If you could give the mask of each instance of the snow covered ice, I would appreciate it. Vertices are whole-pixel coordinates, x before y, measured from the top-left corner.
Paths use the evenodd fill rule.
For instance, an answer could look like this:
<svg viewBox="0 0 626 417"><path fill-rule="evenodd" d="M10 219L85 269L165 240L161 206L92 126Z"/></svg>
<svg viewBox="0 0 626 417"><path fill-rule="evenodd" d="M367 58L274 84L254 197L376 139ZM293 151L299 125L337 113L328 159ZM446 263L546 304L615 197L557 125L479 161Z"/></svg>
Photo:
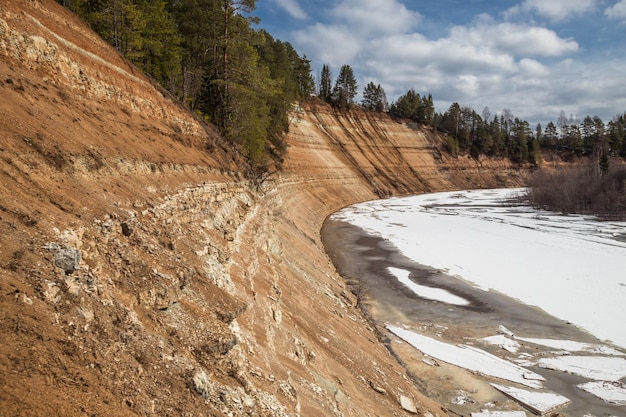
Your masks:
<svg viewBox="0 0 626 417"><path fill-rule="evenodd" d="M569 399L556 393L548 392L544 392L530 391L512 387L495 384L490 384L495 388L524 405L525 407L531 409L535 414L543 415L560 407L568 403Z"/></svg>
<svg viewBox="0 0 626 417"><path fill-rule="evenodd" d="M620 357L584 356L568 356L570 355L540 359L538 365L543 368L557 370L582 376L589 379L604 381L611 381L616 382L623 378L626 378L626 358Z"/></svg>
<svg viewBox="0 0 626 417"><path fill-rule="evenodd" d="M423 298L447 303L455 305L469 305L469 301L463 298L450 293L449 291L443 289L435 288L417 284L409 279L409 271L398 268L390 268L387 269L405 286L415 293Z"/></svg>
<svg viewBox="0 0 626 417"><path fill-rule="evenodd" d="M541 388L544 377L519 366L511 362L506 361L487 352L470 346L462 345L458 346L442 342L397 326L387 326L388 330L426 354L444 362L489 376L521 384L533 388Z"/></svg>
<svg viewBox="0 0 626 417"><path fill-rule="evenodd" d="M626 327L622 322L626 310L626 222L600 222L588 216L569 216L535 210L527 206L503 203L521 193L523 189L498 189L441 193L367 202L349 207L333 215L332 219L346 221L391 242L404 254L420 264L444 270L486 290L493 289L518 299L526 304L538 306L553 316L572 323L590 332L601 340L608 340L626 349Z"/></svg>
<svg viewBox="0 0 626 417"><path fill-rule="evenodd" d="M600 398L609 403L622 406L626 405L626 385L616 382L594 381L578 385L578 387Z"/></svg>
<svg viewBox="0 0 626 417"><path fill-rule="evenodd" d="M563 215L533 209L520 203L516 197L525 190L498 189L441 193L368 202L348 207L333 215L332 220L346 221L390 242L403 254L418 263L458 277L485 291L494 290L542 309L553 316L587 331L600 340L610 342L619 348L626 348L626 328L623 324L626 308L626 222L601 222L589 216ZM493 378L526 386L529 390L495 384L491 385L528 408L544 411L565 406L570 400L559 394L545 391L543 377L525 368L534 366L582 376L590 381L575 386L613 405L626 405L626 355L618 349L604 344L519 336L500 325L499 334L475 340L492 349L500 349L502 358L467 344L455 345L420 334L403 325L387 324L388 330L423 353L427 364L430 357ZM446 290L418 284L409 277L409 270L389 266L388 271L404 286L422 298L463 308L469 301ZM484 415L499 415L497 410L483 410Z"/></svg>

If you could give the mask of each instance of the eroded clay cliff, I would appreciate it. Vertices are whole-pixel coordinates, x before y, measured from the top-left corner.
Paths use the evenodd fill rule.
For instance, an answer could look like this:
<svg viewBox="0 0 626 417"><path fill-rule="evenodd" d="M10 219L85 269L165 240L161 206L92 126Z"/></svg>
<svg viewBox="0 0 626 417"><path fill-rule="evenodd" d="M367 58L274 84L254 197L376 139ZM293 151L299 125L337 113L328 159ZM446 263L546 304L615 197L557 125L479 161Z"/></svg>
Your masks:
<svg viewBox="0 0 626 417"><path fill-rule="evenodd" d="M282 171L260 184L249 182L240 174L242 160L215 133L171 99L53 0L4 0L0 5L0 341L0 415L311 416L408 415L412 403L421 415L445 415L441 408L422 396L358 310L354 298L324 252L319 233L324 218L347 204L386 196L461 188L520 184L519 173L506 162L450 158L442 151L441 138L430 130L367 112L336 113L326 106L309 104L295 109L287 141L290 148Z"/></svg>

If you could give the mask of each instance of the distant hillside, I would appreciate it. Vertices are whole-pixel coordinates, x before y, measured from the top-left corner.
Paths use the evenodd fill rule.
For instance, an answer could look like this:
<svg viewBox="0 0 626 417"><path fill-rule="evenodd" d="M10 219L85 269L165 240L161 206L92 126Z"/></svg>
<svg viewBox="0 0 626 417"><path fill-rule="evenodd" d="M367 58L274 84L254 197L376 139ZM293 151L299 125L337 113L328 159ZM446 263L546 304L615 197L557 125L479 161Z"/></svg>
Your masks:
<svg viewBox="0 0 626 417"><path fill-rule="evenodd" d="M439 407L423 395L381 343L356 306L356 301L324 252L318 233L325 216L350 203L386 196L471 187L519 185L525 174L503 160L452 158L442 151L443 139L430 130L364 111L337 113L325 105L307 105L292 113L283 170L259 183L244 178L245 162L217 133L171 99L65 9L52 0L4 0L0 5L0 302L0 410L7 415L100 415L325 416L406 415L399 400L411 400L422 415L446 415Z"/></svg>

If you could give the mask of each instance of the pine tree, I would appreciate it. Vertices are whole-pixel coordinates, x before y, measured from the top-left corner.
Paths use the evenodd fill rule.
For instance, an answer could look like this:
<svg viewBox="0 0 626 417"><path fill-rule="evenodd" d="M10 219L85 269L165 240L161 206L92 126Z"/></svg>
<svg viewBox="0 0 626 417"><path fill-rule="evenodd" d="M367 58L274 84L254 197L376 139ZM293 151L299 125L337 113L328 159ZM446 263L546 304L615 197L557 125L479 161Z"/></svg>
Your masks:
<svg viewBox="0 0 626 417"><path fill-rule="evenodd" d="M257 49L263 65L269 68L271 77L277 89L277 94L271 95L268 99L270 122L268 129L268 138L272 144L271 150L276 158L281 160L286 150L283 135L289 128L289 113L294 102L308 97L314 90L314 83L310 71L310 61L305 58L301 58L289 43L276 40L266 31L262 30L259 33Z"/></svg>
<svg viewBox="0 0 626 417"><path fill-rule="evenodd" d="M423 114L423 118L422 122L427 124L433 126L435 121L435 108L433 99L432 94L428 94L428 96L422 98Z"/></svg>
<svg viewBox="0 0 626 417"><path fill-rule="evenodd" d="M304 55L300 59L294 49L293 52L298 59L295 59L294 72L295 79L297 87L298 98L302 99L306 99L315 93L315 83L311 71L311 60Z"/></svg>
<svg viewBox="0 0 626 417"><path fill-rule="evenodd" d="M527 122L515 117L512 127L512 134L510 150L510 157L514 162L521 163L526 163L529 159L529 152L528 145L529 137L532 142L532 132Z"/></svg>
<svg viewBox="0 0 626 417"><path fill-rule="evenodd" d="M321 73L320 78L320 82L319 97L323 100L327 102L331 101L332 88L332 84L330 67L326 64L324 64Z"/></svg>
<svg viewBox="0 0 626 417"><path fill-rule="evenodd" d="M348 64L342 66L334 86L332 93L332 101L334 105L340 108L350 108L353 104L353 100L357 93L357 82L352 69Z"/></svg>
<svg viewBox="0 0 626 417"><path fill-rule="evenodd" d="M383 89L380 84L375 85L372 81L365 86L363 93L362 106L369 110L374 110L380 112L386 111L388 106L386 95Z"/></svg>
<svg viewBox="0 0 626 417"><path fill-rule="evenodd" d="M376 88L377 97L375 110L379 112L384 112L388 111L389 106L386 94L384 90L379 83Z"/></svg>
<svg viewBox="0 0 626 417"><path fill-rule="evenodd" d="M134 62L145 72L151 75L162 85L175 95L178 85L180 85L182 72L181 67L182 51L181 44L182 40L172 16L166 9L166 0L136 0L139 10L145 21L145 25L140 33L142 40L141 47L136 52Z"/></svg>
<svg viewBox="0 0 626 417"><path fill-rule="evenodd" d="M418 117L418 113L422 105L421 103L421 99L418 93L416 93L414 89L411 89L406 93L400 96L395 103L391 105L390 113L395 117L407 119L411 119L417 121Z"/></svg>
<svg viewBox="0 0 626 417"><path fill-rule="evenodd" d="M377 96L376 86L372 81L365 86L363 93L362 106L369 110L374 110L376 106Z"/></svg>
<svg viewBox="0 0 626 417"><path fill-rule="evenodd" d="M608 154L607 152L602 152L599 162L599 167L601 175L605 175L608 172L610 164Z"/></svg>
<svg viewBox="0 0 626 417"><path fill-rule="evenodd" d="M215 0L179 0L171 2L170 9L175 19L182 41L181 79L178 87L180 99L193 111L197 108L199 100L203 87L204 73L210 62L215 61L218 50L219 30L219 3Z"/></svg>
<svg viewBox="0 0 626 417"><path fill-rule="evenodd" d="M273 80L268 66L263 63L257 51L261 36L252 30L242 16L234 15L225 20L231 25L224 33L230 33L231 38L226 41L222 40L221 51L215 55L217 61L209 60L202 99L202 110L208 114L227 139L239 147L255 166L263 165L265 161L265 144L272 121L270 114L271 105L281 93L285 79Z"/></svg>
<svg viewBox="0 0 626 417"><path fill-rule="evenodd" d="M557 144L559 138L557 128L555 124L551 120L546 126L542 139L541 145L545 147L555 147Z"/></svg>
<svg viewBox="0 0 626 417"><path fill-rule="evenodd" d="M609 123L607 127L607 132L609 145L609 149L614 153L626 158L626 114L614 117Z"/></svg>

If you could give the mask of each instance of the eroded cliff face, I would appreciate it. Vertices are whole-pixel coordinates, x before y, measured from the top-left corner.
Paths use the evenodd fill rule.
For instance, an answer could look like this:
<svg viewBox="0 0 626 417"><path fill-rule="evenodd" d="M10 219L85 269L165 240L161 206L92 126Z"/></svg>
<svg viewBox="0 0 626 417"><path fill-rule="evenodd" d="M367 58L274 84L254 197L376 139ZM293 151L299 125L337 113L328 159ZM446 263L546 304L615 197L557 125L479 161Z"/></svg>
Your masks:
<svg viewBox="0 0 626 417"><path fill-rule="evenodd" d="M412 403L421 415L446 415L440 407L422 396L358 310L354 298L324 252L318 231L327 215L348 204L386 196L472 187L519 185L520 173L506 162L449 158L442 150L441 138L427 129L361 111L338 115L326 106L310 104L295 110L288 138L289 150L283 171L259 185L246 181L239 173L241 160L217 135L176 104L53 0L4 0L0 6L0 343L0 415L203 415L328 416L407 415Z"/></svg>

